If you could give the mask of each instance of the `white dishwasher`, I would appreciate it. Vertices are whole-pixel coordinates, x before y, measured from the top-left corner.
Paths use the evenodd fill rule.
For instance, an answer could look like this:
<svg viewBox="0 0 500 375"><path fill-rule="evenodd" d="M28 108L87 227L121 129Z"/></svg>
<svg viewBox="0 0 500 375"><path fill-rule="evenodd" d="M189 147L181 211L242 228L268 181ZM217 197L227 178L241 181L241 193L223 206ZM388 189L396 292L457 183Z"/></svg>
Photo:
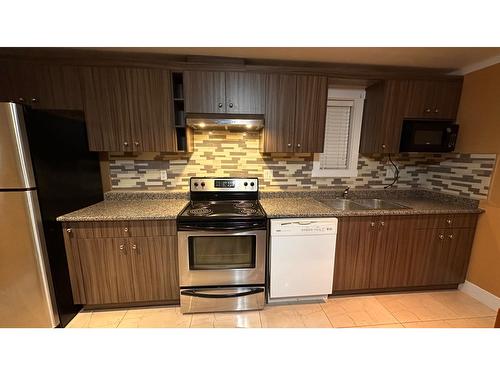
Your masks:
<svg viewBox="0 0 500 375"><path fill-rule="evenodd" d="M293 218L291 219L271 219L269 269L270 274L269 303L287 300L296 301L323 298L332 293L335 252L338 218Z"/></svg>

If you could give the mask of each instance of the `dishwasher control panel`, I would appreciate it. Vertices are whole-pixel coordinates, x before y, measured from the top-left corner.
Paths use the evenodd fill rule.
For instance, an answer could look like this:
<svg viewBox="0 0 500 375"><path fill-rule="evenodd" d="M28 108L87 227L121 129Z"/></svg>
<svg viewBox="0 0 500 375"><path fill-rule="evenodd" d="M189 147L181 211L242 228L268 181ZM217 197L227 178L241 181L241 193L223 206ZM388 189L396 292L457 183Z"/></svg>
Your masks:
<svg viewBox="0 0 500 375"><path fill-rule="evenodd" d="M271 234L276 236L285 235L292 236L307 235L336 234L337 230L338 218L313 218L309 219L301 218L297 219L275 219L271 220Z"/></svg>

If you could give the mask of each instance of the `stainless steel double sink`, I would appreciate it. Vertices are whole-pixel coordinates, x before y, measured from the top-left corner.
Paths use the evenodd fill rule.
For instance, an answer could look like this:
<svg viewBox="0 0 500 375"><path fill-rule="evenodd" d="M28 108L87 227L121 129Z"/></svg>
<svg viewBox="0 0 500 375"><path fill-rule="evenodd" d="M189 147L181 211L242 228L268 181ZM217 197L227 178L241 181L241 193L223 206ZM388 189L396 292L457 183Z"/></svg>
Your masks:
<svg viewBox="0 0 500 375"><path fill-rule="evenodd" d="M402 205L386 200L376 198L364 199L345 199L338 198L334 199L323 199L319 201L334 209L343 210L388 210L407 209L411 208L406 206Z"/></svg>

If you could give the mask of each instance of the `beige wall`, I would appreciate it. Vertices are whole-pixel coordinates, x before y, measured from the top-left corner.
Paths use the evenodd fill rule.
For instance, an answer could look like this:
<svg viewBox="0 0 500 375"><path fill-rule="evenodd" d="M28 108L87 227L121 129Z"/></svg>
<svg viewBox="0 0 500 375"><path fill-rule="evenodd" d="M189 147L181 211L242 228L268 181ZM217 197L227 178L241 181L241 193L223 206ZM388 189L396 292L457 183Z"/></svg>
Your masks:
<svg viewBox="0 0 500 375"><path fill-rule="evenodd" d="M496 153L498 159L500 152L500 64L499 64L471 73L465 76L458 117L458 121L461 127L457 147L457 152L470 153ZM488 199L481 202L480 206L486 210L480 217L473 247L467 280L500 297L500 163L498 161L491 181Z"/></svg>

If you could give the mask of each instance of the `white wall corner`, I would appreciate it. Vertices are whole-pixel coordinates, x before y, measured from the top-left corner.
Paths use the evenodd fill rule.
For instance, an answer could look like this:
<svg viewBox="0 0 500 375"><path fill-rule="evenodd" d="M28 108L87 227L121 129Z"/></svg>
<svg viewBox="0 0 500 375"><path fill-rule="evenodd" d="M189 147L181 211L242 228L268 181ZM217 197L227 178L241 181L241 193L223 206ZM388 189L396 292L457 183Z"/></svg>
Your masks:
<svg viewBox="0 0 500 375"><path fill-rule="evenodd" d="M471 73L475 71L480 70L493 65L500 63L500 55L498 55L473 64L469 65L457 70L450 73L450 75L465 75Z"/></svg>
<svg viewBox="0 0 500 375"><path fill-rule="evenodd" d="M459 290L470 296L475 299L487 306L496 311L500 308L500 298L491 293L468 281L463 282L465 283L459 285Z"/></svg>

